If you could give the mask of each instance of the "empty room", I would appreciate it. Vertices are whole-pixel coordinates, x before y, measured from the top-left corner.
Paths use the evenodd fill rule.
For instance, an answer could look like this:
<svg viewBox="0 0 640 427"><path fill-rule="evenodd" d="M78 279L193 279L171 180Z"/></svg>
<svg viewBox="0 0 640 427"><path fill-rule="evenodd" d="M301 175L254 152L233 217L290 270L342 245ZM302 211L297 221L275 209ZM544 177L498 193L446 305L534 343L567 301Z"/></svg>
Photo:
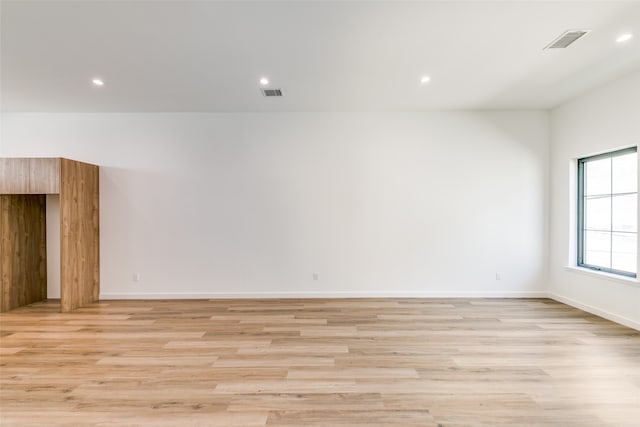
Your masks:
<svg viewBox="0 0 640 427"><path fill-rule="evenodd" d="M640 142L640 1L552 1L392 1L0 0L0 426L378 426L487 427L491 426L640 427L640 282L638 278L638 146Z"/></svg>

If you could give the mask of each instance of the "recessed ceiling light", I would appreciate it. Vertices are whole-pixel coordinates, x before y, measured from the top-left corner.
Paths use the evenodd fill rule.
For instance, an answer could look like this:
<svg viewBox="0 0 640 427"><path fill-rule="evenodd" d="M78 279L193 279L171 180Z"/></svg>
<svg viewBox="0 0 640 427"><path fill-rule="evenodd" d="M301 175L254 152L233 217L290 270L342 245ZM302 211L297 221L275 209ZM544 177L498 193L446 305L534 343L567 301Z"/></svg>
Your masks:
<svg viewBox="0 0 640 427"><path fill-rule="evenodd" d="M92 79L92 83L96 86L103 86L104 84L103 80L97 78L93 78L95 79Z"/></svg>
<svg viewBox="0 0 640 427"><path fill-rule="evenodd" d="M621 35L616 39L617 44L618 43L623 43L633 38L633 34L629 33L626 33Z"/></svg>
<svg viewBox="0 0 640 427"><path fill-rule="evenodd" d="M428 83L431 79L429 76L426 75L421 77L420 82L422 84Z"/></svg>
<svg viewBox="0 0 640 427"><path fill-rule="evenodd" d="M261 77L259 81L261 85L267 85L269 84L269 80L267 78L263 77L262 79Z"/></svg>

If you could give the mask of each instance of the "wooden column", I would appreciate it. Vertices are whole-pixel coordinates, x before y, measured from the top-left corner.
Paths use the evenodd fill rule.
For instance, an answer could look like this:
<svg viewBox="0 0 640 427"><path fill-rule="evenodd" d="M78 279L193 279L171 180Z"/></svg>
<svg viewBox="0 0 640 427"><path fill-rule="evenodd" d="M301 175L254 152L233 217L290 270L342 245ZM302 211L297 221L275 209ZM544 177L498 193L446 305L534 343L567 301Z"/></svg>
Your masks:
<svg viewBox="0 0 640 427"><path fill-rule="evenodd" d="M0 312L46 298L46 194L60 194L61 311L65 312L98 300L100 275L99 270L99 170L97 166L62 158L0 158L0 250Z"/></svg>
<svg viewBox="0 0 640 427"><path fill-rule="evenodd" d="M99 264L99 182L97 166L61 158L60 219L61 231L60 236L61 242L61 310L65 312L98 300L100 275Z"/></svg>

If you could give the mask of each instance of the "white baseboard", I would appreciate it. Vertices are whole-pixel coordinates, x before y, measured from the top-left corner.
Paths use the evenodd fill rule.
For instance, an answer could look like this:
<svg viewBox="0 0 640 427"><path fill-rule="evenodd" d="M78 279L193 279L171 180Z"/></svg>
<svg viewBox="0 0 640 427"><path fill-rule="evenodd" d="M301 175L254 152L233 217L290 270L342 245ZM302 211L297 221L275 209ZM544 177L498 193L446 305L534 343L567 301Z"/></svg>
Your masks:
<svg viewBox="0 0 640 427"><path fill-rule="evenodd" d="M606 319L640 331L640 323L631 319L621 316L615 314L581 302L550 292L547 293L549 298L601 317Z"/></svg>
<svg viewBox="0 0 640 427"><path fill-rule="evenodd" d="M262 298L266 299L275 298L547 298L547 291L500 291L478 292L474 291L464 292L428 291L426 292L238 292L176 293L172 292L162 293L104 293L100 295L100 299L107 300L123 299L127 300L146 299L223 299Z"/></svg>

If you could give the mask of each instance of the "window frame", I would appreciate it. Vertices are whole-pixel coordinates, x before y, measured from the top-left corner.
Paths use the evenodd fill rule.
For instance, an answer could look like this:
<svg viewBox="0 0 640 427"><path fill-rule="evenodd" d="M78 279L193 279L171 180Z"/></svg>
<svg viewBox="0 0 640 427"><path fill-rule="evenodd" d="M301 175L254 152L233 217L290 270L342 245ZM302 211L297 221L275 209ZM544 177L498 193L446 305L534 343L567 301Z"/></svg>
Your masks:
<svg viewBox="0 0 640 427"><path fill-rule="evenodd" d="M611 158L631 153L638 153L637 146L631 147L577 159L577 204L577 256L576 258L577 266L591 270L597 271L634 278L637 278L637 273L620 270L594 265L584 263L584 221L585 217L584 204L584 179L585 181L584 166L585 162L607 158ZM640 237L640 229L636 233L637 238ZM636 196L640 195L640 191L636 191ZM636 258L638 255L638 249L636 246Z"/></svg>

